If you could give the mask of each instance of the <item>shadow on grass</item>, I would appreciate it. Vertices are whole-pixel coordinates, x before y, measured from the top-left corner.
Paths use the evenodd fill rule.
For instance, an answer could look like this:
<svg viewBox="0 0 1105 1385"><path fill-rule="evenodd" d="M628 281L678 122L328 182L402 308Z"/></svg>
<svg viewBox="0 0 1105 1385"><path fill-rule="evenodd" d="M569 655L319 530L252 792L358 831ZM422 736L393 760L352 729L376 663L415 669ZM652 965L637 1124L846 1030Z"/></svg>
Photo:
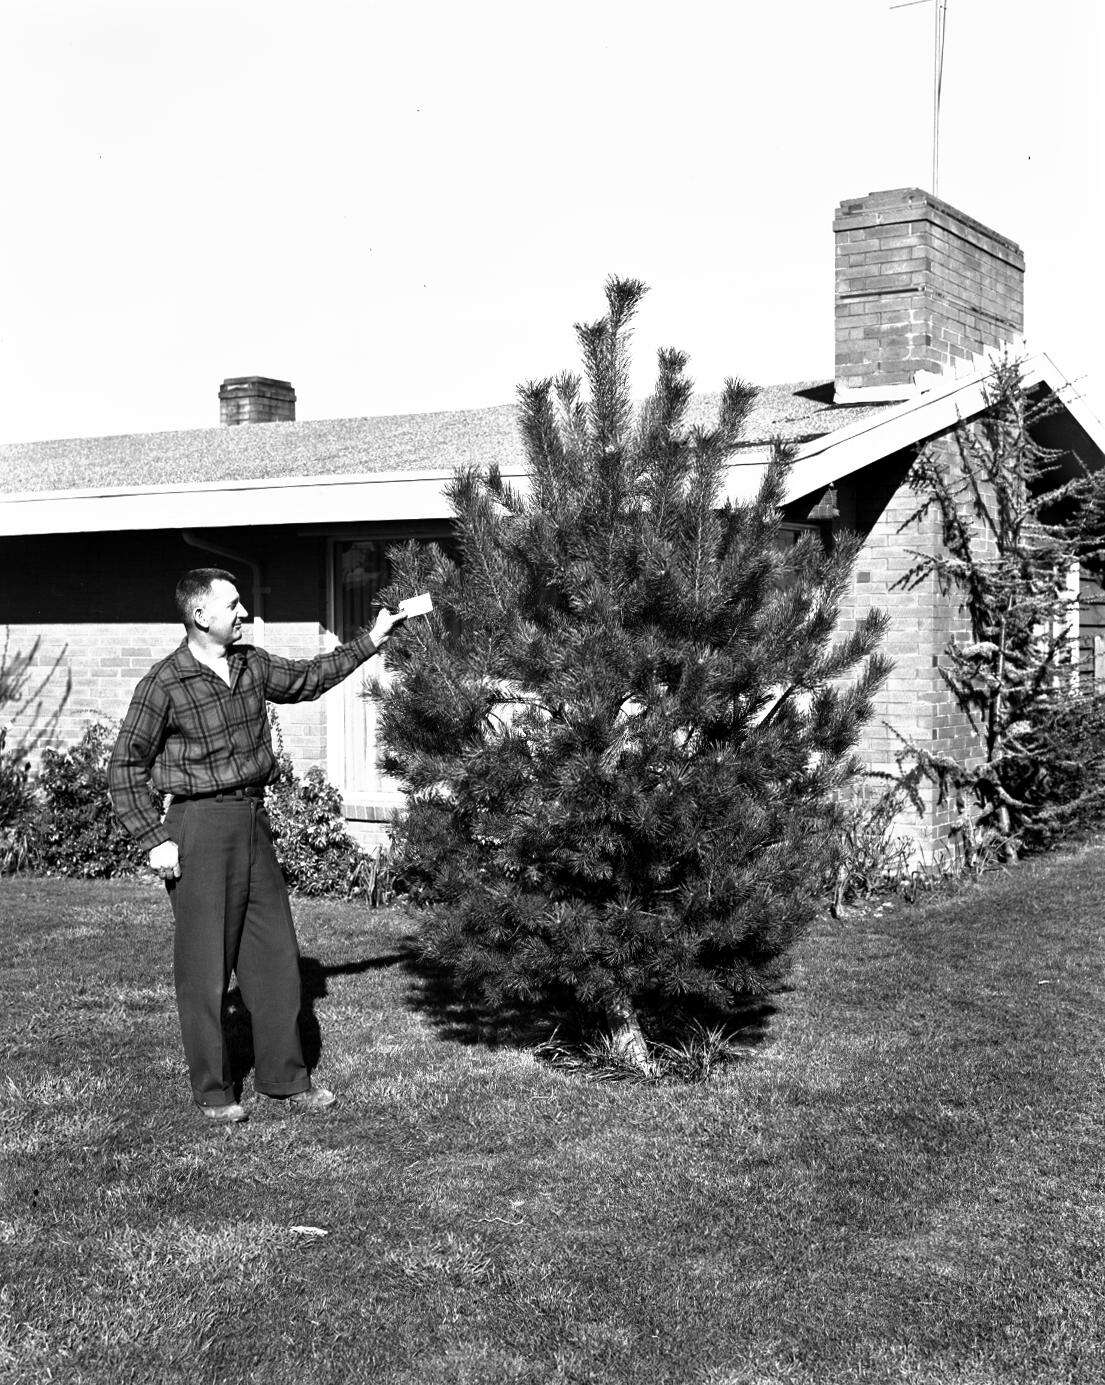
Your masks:
<svg viewBox="0 0 1105 1385"><path fill-rule="evenodd" d="M530 1048L547 1039L556 1030L574 1035L582 1031L582 1016L567 995L540 1002L522 1003L508 999L493 1005L475 997L458 986L447 971L422 956L411 938L411 950L405 963L409 984L404 1000L407 1005L427 1018L442 1039L456 1043L491 1047Z"/></svg>
<svg viewBox="0 0 1105 1385"><path fill-rule="evenodd" d="M492 1005L465 992L444 969L421 957L413 937L403 963L410 981L405 1003L428 1018L442 1039L463 1044L495 1047L532 1048L555 1036L567 1046L579 1046L596 1038L595 1013L582 1009L567 992L525 1004L507 1001ZM789 985L777 984L769 997L748 997L726 1006L658 1004L642 1015L642 1026L649 1041L678 1045L696 1026L723 1031L734 1048L753 1051L766 1040L777 1006L772 998L791 989Z"/></svg>
<svg viewBox="0 0 1105 1385"><path fill-rule="evenodd" d="M317 1067L323 1047L322 1033L315 1007L317 1002L328 994L327 978L337 975L357 975L409 962L412 953L404 950L355 961L328 966L309 956L300 956L301 1006L298 1024L305 1063L310 1072ZM228 994L223 1013L223 1028L229 1054L235 1097L240 1098L244 1081L254 1067L255 1055L250 1014L238 987L234 985Z"/></svg>
<svg viewBox="0 0 1105 1385"><path fill-rule="evenodd" d="M308 955L300 958L302 1002L298 1025L307 1070L317 1068L324 1042L315 1004L329 994L328 979L334 976L353 976L400 965L409 979L403 1003L427 1018L443 1040L464 1045L531 1049L554 1036L567 1047L580 1046L596 1037L595 1017L577 1006L568 994L525 1005L508 1001L493 1005L461 990L446 970L422 957L414 937L404 937L396 951L329 966ZM694 1029L722 1031L731 1047L752 1054L767 1038L777 1007L772 997L792 989L780 983L768 997L752 997L724 1006L689 1006L659 1005L641 1018L648 1040L678 1046ZM236 1098L240 1097L244 1081L253 1068L255 1059L250 1014L236 985L228 994L223 1019Z"/></svg>

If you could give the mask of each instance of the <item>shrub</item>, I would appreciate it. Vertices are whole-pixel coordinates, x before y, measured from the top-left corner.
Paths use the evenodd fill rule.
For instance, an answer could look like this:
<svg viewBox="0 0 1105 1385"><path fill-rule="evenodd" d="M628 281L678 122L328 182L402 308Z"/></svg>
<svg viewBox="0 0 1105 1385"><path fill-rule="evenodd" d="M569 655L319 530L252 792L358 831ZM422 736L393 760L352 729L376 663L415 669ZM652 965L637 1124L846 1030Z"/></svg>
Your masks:
<svg viewBox="0 0 1105 1385"><path fill-rule="evenodd" d="M1024 739L1028 753L1022 765L1022 779L1014 784L1014 794L1030 807L1022 831L1023 843L1028 850L1046 849L1066 835L1089 828L1105 818L1105 695L1075 695L1052 709L1048 719L1033 727Z"/></svg>
<svg viewBox="0 0 1105 1385"><path fill-rule="evenodd" d="M65 749L45 749L35 782L42 813L30 864L46 872L88 878L103 878L135 874L146 865L146 855L117 821L107 791L107 765L118 728L109 722L93 721L77 743ZM160 795L154 799L160 807Z"/></svg>
<svg viewBox="0 0 1105 1385"><path fill-rule="evenodd" d="M1022 846L1045 846L1078 822L1091 820L1100 812L1105 786L1096 740L1103 718L1095 699L1079 700L1071 575L1082 570L1099 573L1105 563L1105 472L1090 473L1078 458L1042 445L1043 427L1059 403L1051 396L1036 404L1026 392L1018 363L1008 360L996 363L981 419L955 427L951 447L929 446L920 453L910 479L922 499L907 523L930 514L938 518L945 543L935 554L921 554L901 585L911 587L932 578L943 597L958 600L966 617L967 630L947 643L940 668L946 684L975 733L968 755L934 751L931 745L909 744L909 752L945 795L967 805L967 821L984 834L996 833L1005 841L1004 855L1015 856Z"/></svg>
<svg viewBox="0 0 1105 1385"><path fill-rule="evenodd" d="M37 825L37 814L29 761L17 750L7 750L8 727L0 725L0 874L20 869L28 864L33 849Z"/></svg>
<svg viewBox="0 0 1105 1385"><path fill-rule="evenodd" d="M147 867L147 853L134 842L117 821L108 795L107 768L118 727L96 720L72 748L44 750L38 774L4 747L4 732L0 729L0 872L25 866L48 873L89 878L137 875ZM283 748L278 725L271 715L277 756L277 776L269 790L267 803L277 857L290 887L306 895L364 896L372 905L390 902L393 894L392 870L386 853L365 854L345 830L340 792L315 768L300 780ZM151 799L160 810L163 797L151 787Z"/></svg>
<svg viewBox="0 0 1105 1385"><path fill-rule="evenodd" d="M7 729L0 726L0 873L27 867L47 873L88 878L137 875L147 866L147 853L134 842L117 821L108 795L107 768L118 727L96 720L72 748L44 750L37 775L24 757L5 748ZM276 778L269 788L267 803L277 857L289 886L304 895L363 896L372 906L389 903L394 896L394 877L388 852L365 853L345 830L340 791L328 783L320 770L312 769L300 780L283 748L279 726L270 712L277 758ZM151 799L160 811L162 796L150 787Z"/></svg>
<svg viewBox="0 0 1105 1385"><path fill-rule="evenodd" d="M907 788L895 783L877 788L874 782L860 780L850 800L842 806L832 862L832 913L837 917L845 903L866 899L883 891L900 892L910 879L914 844L899 831L899 819L909 796Z"/></svg>
<svg viewBox="0 0 1105 1385"><path fill-rule="evenodd" d="M304 895L366 896L371 904L388 902L391 896L390 871L380 852L371 857L352 838L345 827L340 790L328 782L320 769L310 768L302 778L297 776L285 748L277 717L270 710L269 717L277 763L275 779L268 785L267 807L276 853L289 887Z"/></svg>
<svg viewBox="0 0 1105 1385"><path fill-rule="evenodd" d="M916 807L918 782L924 771L915 764L880 792L862 792L843 807L835 853L830 906L833 917L841 917L846 904L863 902L875 896L893 894L912 902L923 892L956 888L967 879L975 879L1005 858L1007 841L973 800L962 795L957 798L958 819L951 825L946 841L929 850L899 830L903 811L911 801ZM890 777L872 774L871 782Z"/></svg>
<svg viewBox="0 0 1105 1385"><path fill-rule="evenodd" d="M601 1081L665 1079L686 1082L708 1083L719 1069L747 1057L751 1051L736 1032L730 1032L720 1025L708 1026L696 1018L687 1027L684 1036L672 1044L653 1037L645 1040L648 1062L643 1066L632 1061L612 1034L601 1034L590 1040L570 1041L555 1033L535 1048L535 1056L550 1066Z"/></svg>

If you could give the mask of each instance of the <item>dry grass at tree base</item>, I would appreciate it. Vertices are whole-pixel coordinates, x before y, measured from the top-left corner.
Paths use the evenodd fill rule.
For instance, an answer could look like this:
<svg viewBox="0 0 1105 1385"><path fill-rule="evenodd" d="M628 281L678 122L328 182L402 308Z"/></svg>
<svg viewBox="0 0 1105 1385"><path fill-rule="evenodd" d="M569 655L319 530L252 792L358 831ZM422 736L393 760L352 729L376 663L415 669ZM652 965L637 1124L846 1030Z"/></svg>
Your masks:
<svg viewBox="0 0 1105 1385"><path fill-rule="evenodd" d="M1101 1110L1105 968L1099 939L1105 850L1094 848L1001 873L959 896L822 926L804 943L760 1048L706 1085L597 1083L539 1064L522 1044L472 1042L469 1017L435 1008L404 961L406 919L328 900L297 902L322 1079L341 1092L341 1106L317 1119L258 1103L248 1125L228 1130L205 1125L187 1105L169 978L169 932L163 895L142 885L0 879L3 1032L0 1065L0 1374L4 1382L262 1382L266 1385L435 1385L570 1382L731 1385L741 1382L1084 1382L1105 1378L1105 1143Z"/></svg>

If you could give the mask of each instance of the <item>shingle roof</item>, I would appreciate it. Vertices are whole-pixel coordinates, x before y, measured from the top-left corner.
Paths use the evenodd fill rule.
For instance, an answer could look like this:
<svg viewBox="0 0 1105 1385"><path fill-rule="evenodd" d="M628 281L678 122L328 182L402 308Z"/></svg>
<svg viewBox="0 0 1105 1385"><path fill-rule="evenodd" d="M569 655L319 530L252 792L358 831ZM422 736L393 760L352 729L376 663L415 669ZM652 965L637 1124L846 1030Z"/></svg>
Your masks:
<svg viewBox="0 0 1105 1385"><path fill-rule="evenodd" d="M401 471L444 471L463 464L517 464L522 454L515 405L502 405L481 409L320 421L284 422L90 439L84 438L0 445L0 494L10 495L73 489L127 487ZM797 443L882 412L886 405L833 407L831 383L799 382L765 387L758 395L746 428L746 442L752 446L776 436ZM716 409L718 395L697 396L691 410L692 421L707 423Z"/></svg>

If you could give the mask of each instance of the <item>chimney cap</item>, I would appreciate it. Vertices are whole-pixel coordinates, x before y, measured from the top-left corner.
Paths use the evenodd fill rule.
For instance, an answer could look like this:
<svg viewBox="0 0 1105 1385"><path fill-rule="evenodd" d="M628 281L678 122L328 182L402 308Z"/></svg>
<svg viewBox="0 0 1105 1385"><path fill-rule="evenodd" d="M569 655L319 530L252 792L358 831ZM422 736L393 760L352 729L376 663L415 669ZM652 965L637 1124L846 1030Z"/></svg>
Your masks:
<svg viewBox="0 0 1105 1385"><path fill-rule="evenodd" d="M1025 254L1017 241L924 189L916 187L900 188L874 191L860 197L843 198L835 211L833 227L835 232L867 229L879 226L943 218L948 229L960 235L972 232L987 238L1005 250L1004 258L1023 271Z"/></svg>
<svg viewBox="0 0 1105 1385"><path fill-rule="evenodd" d="M264 385L278 387L285 390L292 390L292 385L290 381L281 380L276 378L257 375L236 377L229 377L223 380L220 389Z"/></svg>

